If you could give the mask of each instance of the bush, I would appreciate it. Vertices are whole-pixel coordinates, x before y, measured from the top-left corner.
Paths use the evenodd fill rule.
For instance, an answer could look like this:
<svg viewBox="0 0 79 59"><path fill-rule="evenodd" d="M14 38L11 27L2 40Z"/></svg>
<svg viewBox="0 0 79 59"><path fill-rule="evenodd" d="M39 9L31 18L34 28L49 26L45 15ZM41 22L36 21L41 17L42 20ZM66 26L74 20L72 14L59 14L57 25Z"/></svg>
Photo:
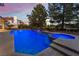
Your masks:
<svg viewBox="0 0 79 59"><path fill-rule="evenodd" d="M6 29L10 29L8 30L13 29L11 28L15 25L8 25L8 28Z"/></svg>
<svg viewBox="0 0 79 59"><path fill-rule="evenodd" d="M17 26L19 27L17 28L22 29L27 29L29 27L25 24L21 24Z"/></svg>

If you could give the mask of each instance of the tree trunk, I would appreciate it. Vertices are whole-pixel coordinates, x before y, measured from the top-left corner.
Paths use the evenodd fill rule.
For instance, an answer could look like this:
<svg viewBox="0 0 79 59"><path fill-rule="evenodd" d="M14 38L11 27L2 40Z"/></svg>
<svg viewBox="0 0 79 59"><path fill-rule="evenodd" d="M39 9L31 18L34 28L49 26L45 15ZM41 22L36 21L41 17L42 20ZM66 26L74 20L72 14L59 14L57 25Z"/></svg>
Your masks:
<svg viewBox="0 0 79 59"><path fill-rule="evenodd" d="M62 30L64 30L64 26L65 16L64 12L65 14L65 10L66 4L63 4L63 13L62 17L63 15L62 22Z"/></svg>
<svg viewBox="0 0 79 59"><path fill-rule="evenodd" d="M64 18L62 21L62 27L61 27L63 31L64 27Z"/></svg>

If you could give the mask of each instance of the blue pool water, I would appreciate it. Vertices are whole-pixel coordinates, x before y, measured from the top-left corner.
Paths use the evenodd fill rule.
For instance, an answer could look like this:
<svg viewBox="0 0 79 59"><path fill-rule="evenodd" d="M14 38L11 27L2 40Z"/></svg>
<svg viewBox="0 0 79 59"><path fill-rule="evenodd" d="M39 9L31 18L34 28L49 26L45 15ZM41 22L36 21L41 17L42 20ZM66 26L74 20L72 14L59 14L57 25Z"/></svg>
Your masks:
<svg viewBox="0 0 79 59"><path fill-rule="evenodd" d="M12 34L13 32L14 38L14 44L15 52L23 53L28 54L35 55L40 52L49 47L49 44L53 41L50 41L47 35L40 32L40 34L38 31L28 30L17 30L15 31L11 31L10 34Z"/></svg>
<svg viewBox="0 0 79 59"><path fill-rule="evenodd" d="M49 35L51 36L51 37L56 39L67 40L71 40L75 39L75 36L74 36L67 34L58 33L54 33Z"/></svg>
<svg viewBox="0 0 79 59"><path fill-rule="evenodd" d="M52 43L52 42L49 38L47 33L44 33L38 30L14 30L16 31L13 30L9 33L14 35L14 44L15 52L28 54L35 55L40 52L49 47L50 43ZM75 39L75 37L67 34L57 33L52 33L54 34L49 34L52 38L59 39L70 40Z"/></svg>

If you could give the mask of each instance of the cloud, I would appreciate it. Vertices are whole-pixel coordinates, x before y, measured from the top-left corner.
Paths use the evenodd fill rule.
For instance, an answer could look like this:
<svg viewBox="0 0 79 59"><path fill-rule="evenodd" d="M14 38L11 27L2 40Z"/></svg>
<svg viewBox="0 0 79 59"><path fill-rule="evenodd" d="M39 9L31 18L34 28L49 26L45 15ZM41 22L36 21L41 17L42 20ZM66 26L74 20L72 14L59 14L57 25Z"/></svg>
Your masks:
<svg viewBox="0 0 79 59"><path fill-rule="evenodd" d="M0 13L4 14L5 13L9 13L19 11L23 11L21 10L27 9L25 10L33 8L36 4L32 3L5 3L5 6L4 7L0 7Z"/></svg>
<svg viewBox="0 0 79 59"><path fill-rule="evenodd" d="M20 19L24 19L27 18L26 15L29 15L31 12L33 8L34 7L35 7L37 3L5 3L4 5L6 6L2 7L0 5L0 16L5 16L3 17L8 16L16 16ZM46 6L47 9L47 4L44 4L42 5Z"/></svg>

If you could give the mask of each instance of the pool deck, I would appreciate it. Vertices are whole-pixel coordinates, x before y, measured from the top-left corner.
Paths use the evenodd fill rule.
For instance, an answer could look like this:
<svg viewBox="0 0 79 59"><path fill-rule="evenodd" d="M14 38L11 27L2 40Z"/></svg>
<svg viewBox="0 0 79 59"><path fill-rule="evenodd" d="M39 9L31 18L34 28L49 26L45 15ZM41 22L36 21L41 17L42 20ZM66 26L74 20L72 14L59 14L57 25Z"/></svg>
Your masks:
<svg viewBox="0 0 79 59"><path fill-rule="evenodd" d="M0 32L0 56L4 56L8 55L6 56L12 55L13 51L13 40L11 36L10 37L9 32Z"/></svg>
<svg viewBox="0 0 79 59"><path fill-rule="evenodd" d="M9 35L9 32L0 32L0 56L31 56L27 54L16 53L15 54L14 49L13 42L14 44L13 37ZM63 45L71 48L75 50L79 51L79 35L78 37L77 35L75 40L61 40L57 39L52 41L57 42L60 44L64 44ZM58 52L58 51L54 49L50 46L51 47L49 47L38 54L36 55L41 56L63 56L63 54ZM72 53L73 56L77 54ZM65 50L65 52L69 53L69 52ZM51 45L54 46L52 44L54 44L53 42ZM60 47L59 48L62 50Z"/></svg>
<svg viewBox="0 0 79 59"><path fill-rule="evenodd" d="M4 29L0 29L0 32L8 32L9 30Z"/></svg>

